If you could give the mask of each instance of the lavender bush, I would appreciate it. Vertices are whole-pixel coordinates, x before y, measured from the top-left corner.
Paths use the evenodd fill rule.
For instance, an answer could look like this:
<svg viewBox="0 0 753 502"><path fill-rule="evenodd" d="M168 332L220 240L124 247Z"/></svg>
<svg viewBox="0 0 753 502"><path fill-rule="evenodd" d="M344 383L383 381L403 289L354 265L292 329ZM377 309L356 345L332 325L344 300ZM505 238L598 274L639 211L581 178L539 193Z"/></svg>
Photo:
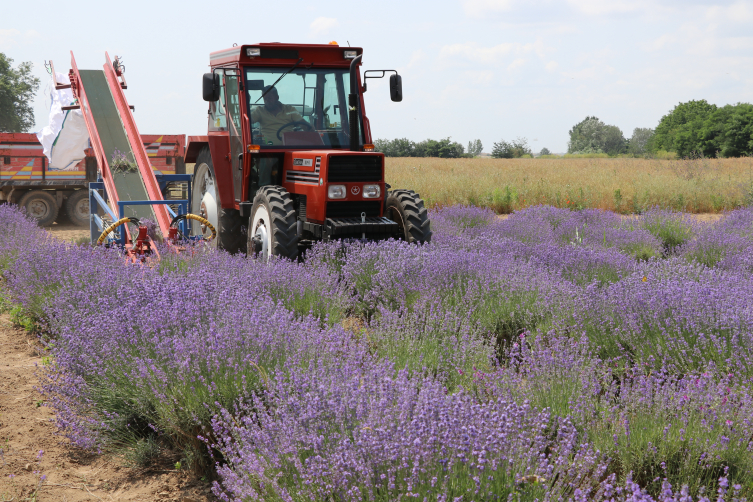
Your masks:
<svg viewBox="0 0 753 502"><path fill-rule="evenodd" d="M680 214L653 211L631 221L604 211L569 211L540 206L520 211L503 221L484 209L452 206L432 213L434 236L431 245L413 246L393 241L342 246L338 243L317 245L300 264L277 259L267 264L198 247L179 254L162 247L161 260L129 265L117 251L63 243L54 239L15 209L0 205L0 266L5 300L44 334L50 356L40 386L55 411L61 433L83 448L121 453L142 463L161 455L176 455L199 472L216 471L215 493L223 500L605 500L744 500L753 494L751 364L752 300L750 209L734 211L718 224L699 227Z"/></svg>

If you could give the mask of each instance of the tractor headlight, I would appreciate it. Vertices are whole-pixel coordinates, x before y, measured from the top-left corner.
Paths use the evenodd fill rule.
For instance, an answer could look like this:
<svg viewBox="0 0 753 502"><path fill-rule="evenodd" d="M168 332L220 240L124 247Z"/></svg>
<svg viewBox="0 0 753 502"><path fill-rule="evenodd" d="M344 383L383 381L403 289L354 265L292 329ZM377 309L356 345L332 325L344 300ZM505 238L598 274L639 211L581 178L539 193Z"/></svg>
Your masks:
<svg viewBox="0 0 753 502"><path fill-rule="evenodd" d="M345 50L344 53L344 58L347 59L355 59L357 56L357 51L353 50Z"/></svg>
<svg viewBox="0 0 753 502"><path fill-rule="evenodd" d="M248 57L256 57L260 56L260 48L247 48L246 53Z"/></svg>
<svg viewBox="0 0 753 502"><path fill-rule="evenodd" d="M379 198L381 194L381 190L379 185L363 185L363 198Z"/></svg>
<svg viewBox="0 0 753 502"><path fill-rule="evenodd" d="M343 185L330 185L328 188L328 198L333 199L344 199L346 196L346 187Z"/></svg>

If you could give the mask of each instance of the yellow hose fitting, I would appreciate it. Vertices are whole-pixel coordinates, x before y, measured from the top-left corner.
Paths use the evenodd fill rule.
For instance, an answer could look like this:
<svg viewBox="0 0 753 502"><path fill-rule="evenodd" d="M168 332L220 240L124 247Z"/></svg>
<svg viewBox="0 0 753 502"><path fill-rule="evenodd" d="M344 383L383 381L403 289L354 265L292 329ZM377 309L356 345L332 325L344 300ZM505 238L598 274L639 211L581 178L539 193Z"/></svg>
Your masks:
<svg viewBox="0 0 753 502"><path fill-rule="evenodd" d="M217 233L215 228L207 219L195 214L188 213L184 215L180 215L174 218L171 223L171 226L176 223L183 219L190 220L194 220L206 226L211 230L212 234L210 238L204 240L209 241L216 238Z"/></svg>
<svg viewBox="0 0 753 502"><path fill-rule="evenodd" d="M120 226L126 223L132 222L138 224L139 222L137 218L129 217L124 217L104 229L102 233L98 239L96 244L99 245L103 243L106 239L109 234Z"/></svg>

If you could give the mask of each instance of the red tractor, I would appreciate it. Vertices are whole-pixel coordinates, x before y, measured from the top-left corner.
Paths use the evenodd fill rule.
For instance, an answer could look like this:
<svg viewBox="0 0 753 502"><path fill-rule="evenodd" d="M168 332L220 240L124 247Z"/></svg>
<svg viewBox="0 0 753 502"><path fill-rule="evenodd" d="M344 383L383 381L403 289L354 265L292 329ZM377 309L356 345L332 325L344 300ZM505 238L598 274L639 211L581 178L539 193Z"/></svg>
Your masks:
<svg viewBox="0 0 753 502"><path fill-rule="evenodd" d="M185 162L195 162L191 211L208 219L217 229L217 246L230 252L244 252L266 258L275 255L296 259L299 251L317 240L398 238L417 243L429 242L432 234L427 212L420 197L411 190L390 190L384 179L384 155L374 151L369 123L365 113L363 96L368 78L381 78L390 72L390 93L393 101L402 101L401 77L393 70L368 71L360 75L362 49L331 44L315 45L265 43L235 47L210 54L211 73L203 75L203 99L209 102L208 136L189 137ZM194 234L210 232L196 223Z"/></svg>

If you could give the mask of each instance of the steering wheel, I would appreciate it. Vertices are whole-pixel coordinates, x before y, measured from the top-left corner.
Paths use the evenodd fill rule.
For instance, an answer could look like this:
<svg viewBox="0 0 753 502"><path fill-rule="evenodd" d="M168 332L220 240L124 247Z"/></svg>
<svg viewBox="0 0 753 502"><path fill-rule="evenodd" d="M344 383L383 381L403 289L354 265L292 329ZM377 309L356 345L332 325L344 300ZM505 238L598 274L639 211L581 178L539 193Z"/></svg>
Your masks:
<svg viewBox="0 0 753 502"><path fill-rule="evenodd" d="M307 127L309 131L314 131L314 128L307 121L303 120L298 120L300 121L292 121L280 127L277 132L277 136L278 140L282 141L281 134L281 132L283 129L292 125L306 126Z"/></svg>

